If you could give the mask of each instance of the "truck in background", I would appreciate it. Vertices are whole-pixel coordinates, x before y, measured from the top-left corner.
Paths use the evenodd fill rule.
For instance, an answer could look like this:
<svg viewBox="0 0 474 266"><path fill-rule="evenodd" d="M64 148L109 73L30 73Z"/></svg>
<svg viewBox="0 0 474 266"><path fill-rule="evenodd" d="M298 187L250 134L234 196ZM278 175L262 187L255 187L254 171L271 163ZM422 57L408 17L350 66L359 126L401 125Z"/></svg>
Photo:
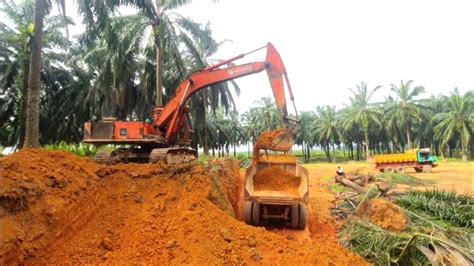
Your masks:
<svg viewBox="0 0 474 266"><path fill-rule="evenodd" d="M411 149L406 151L405 153L395 154L375 155L374 158L375 168L382 172L396 172L403 173L406 168L414 168L416 172L431 172L433 168L437 166L437 157L432 155L431 154L431 150L428 148L424 148L420 149Z"/></svg>

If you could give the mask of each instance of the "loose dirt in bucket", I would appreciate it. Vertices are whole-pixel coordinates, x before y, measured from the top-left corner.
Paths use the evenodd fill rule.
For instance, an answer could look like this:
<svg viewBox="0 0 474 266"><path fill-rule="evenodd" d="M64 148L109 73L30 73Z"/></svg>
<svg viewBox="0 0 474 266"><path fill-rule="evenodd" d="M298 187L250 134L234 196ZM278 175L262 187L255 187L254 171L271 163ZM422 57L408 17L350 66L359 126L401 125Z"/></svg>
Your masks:
<svg viewBox="0 0 474 266"><path fill-rule="evenodd" d="M256 191L263 190L277 191L281 191L285 192L289 194L298 194L298 188L300 184L300 178L286 171L280 166L271 166L257 173L254 178L254 188Z"/></svg>
<svg viewBox="0 0 474 266"><path fill-rule="evenodd" d="M289 264L360 265L365 264L363 259L343 248L329 238L301 243L290 237L247 225L235 218L234 206L238 206L239 196L235 183L239 181L238 163L232 160L224 161L217 160L206 166L195 163L172 166L160 164L132 164L112 166L97 165L88 159L79 158L63 152L49 152L42 150L24 150L0 160L2 184L0 197L1 247L2 263L49 264L189 264Z"/></svg>
<svg viewBox="0 0 474 266"><path fill-rule="evenodd" d="M286 128L282 128L277 130L271 131L266 131L261 134L258 139L254 146L253 151L253 158L255 159L259 157L259 150L262 149L282 151L287 151L291 149L293 142L288 140L285 136L289 135Z"/></svg>
<svg viewBox="0 0 474 266"><path fill-rule="evenodd" d="M406 229L408 224L408 219L405 213L398 207L396 205L385 199L380 198L376 198L366 202L362 206L357 213L362 219L366 219L371 222L387 230L394 231L402 231Z"/></svg>

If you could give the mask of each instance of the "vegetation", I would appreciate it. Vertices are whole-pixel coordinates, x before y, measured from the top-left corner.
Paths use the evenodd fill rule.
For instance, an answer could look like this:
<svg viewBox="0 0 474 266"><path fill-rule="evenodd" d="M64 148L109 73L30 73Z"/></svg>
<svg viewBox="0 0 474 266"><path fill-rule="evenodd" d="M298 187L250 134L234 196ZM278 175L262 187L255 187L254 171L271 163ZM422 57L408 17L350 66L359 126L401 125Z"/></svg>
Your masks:
<svg viewBox="0 0 474 266"><path fill-rule="evenodd" d="M80 144L82 137L82 128L85 121L97 121L104 117L112 116L122 120L143 120L150 117L153 106L167 103L181 81L196 71L212 63L212 57L222 43L213 39L210 25L201 25L173 11L190 1L99 1L83 0L76 2L86 29L84 33L69 41L67 27L71 20L62 15L51 14L48 0L44 8L41 69L39 94L28 86L32 56L35 31L35 5L43 1L26 0L16 4L12 1L3 2L0 11L8 19L8 23L0 23L0 139L1 146L20 148L24 146L28 109L39 114L39 126L38 136L40 145L55 144L63 141L70 144ZM295 143L301 147L301 157L306 162L322 159L313 153L322 151L327 161L344 160L363 160L380 153L402 152L409 147L431 147L437 156L472 158L472 130L474 122L474 91L469 91L463 95L455 88L449 95L423 97L426 89L410 80L390 87L390 94L384 102L372 102L373 96L386 89L380 86L369 87L365 81L348 90L349 104L340 109L333 106L314 106L312 110L300 112L301 128ZM237 156L237 147L251 145L264 130L272 130L280 127L279 116L272 98L265 97L255 102L254 106L242 114L236 113L231 92L232 87L238 94L239 89L234 81L223 84L218 84L199 92L190 99L189 108L194 129L193 144L195 148L201 147L206 155L222 156L231 154ZM122 15L117 9L125 5L137 11L129 15Z"/></svg>
<svg viewBox="0 0 474 266"><path fill-rule="evenodd" d="M413 176L407 174L401 173L382 173L375 176L376 179L381 179L386 181L390 183L401 184L412 184L410 185L422 184L423 182Z"/></svg>
<svg viewBox="0 0 474 266"><path fill-rule="evenodd" d="M442 221L450 224L454 226L470 228L473 224L472 213L474 202L471 194L460 195L454 192L441 191L434 189L435 190L417 191L411 191L405 196L399 199L397 203L409 210L420 212L433 216Z"/></svg>

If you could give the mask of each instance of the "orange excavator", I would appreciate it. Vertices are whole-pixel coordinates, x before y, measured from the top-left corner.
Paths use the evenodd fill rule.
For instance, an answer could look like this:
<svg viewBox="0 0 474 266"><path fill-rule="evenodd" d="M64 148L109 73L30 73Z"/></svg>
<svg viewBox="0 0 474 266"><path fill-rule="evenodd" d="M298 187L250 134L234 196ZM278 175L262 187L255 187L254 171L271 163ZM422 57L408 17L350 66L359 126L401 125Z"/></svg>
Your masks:
<svg viewBox="0 0 474 266"><path fill-rule="evenodd" d="M193 94L214 84L231 80L261 72L266 70L273 92L282 122L283 130L262 148L279 151L288 151L291 147L294 135L299 128L298 115L294 102L294 97L284 64L278 52L272 44L268 43L267 45L247 53L240 55L203 69L195 73L181 83L177 89L173 98L163 107L154 108L152 118L145 121L117 121L112 118L106 118L98 122L86 122L84 126L84 142L99 145L111 144L126 145L128 148L120 148L113 151L99 152L96 156L96 161L102 163L111 163L135 161L142 162L153 162L164 161L168 163L176 163L188 161L197 158L197 151L190 149L192 129L186 104L188 100ZM267 52L265 61L258 61L234 66L233 62L264 48ZM288 116L284 87L284 80L296 114L296 119L292 119Z"/></svg>

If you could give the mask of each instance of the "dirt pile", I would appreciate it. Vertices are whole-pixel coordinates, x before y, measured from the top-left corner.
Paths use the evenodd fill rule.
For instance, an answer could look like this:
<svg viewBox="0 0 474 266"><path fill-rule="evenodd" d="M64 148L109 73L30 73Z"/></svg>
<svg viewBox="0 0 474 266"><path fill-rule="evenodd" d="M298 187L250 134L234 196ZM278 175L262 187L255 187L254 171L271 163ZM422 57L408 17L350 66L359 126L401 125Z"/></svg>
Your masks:
<svg viewBox="0 0 474 266"><path fill-rule="evenodd" d="M24 239L16 245L20 251L4 260L34 264L160 264L222 264L226 263L239 264L312 264L353 265L364 264L363 259L342 248L335 242L322 239L313 242L301 243L293 239L267 231L263 228L251 227L235 219L233 213L237 201L236 183L239 178L238 163L232 160L211 162L208 167L195 163L171 166L160 164L132 164L100 167L89 161L66 154L59 156L55 153L40 151L42 159L30 164L18 164L12 172L21 173L38 164L44 165L44 169L32 173L32 180L37 180L38 186L42 188L41 196L36 196L36 201L28 201L28 208L21 208L13 212L2 206L2 227L7 231L13 231L17 228L28 228L21 234L14 235ZM55 170L66 173L64 169L74 169L61 176L69 181L65 187L49 186L51 179L42 173ZM0 161L3 169L8 161L10 169L16 160L29 160L30 152L21 151ZM56 209L63 208L60 215L54 214L50 221L44 211L48 207L45 198L54 199ZM41 233L30 234L36 228L43 228ZM39 244L28 248L24 243ZM2 179L11 178L6 175L2 172Z"/></svg>
<svg viewBox="0 0 474 266"><path fill-rule="evenodd" d="M253 151L253 157L254 159L259 157L259 150L264 149L282 151L287 151L291 149L293 143L291 139L291 135L286 128L282 128L272 131L266 131L261 134L258 139L254 146Z"/></svg>
<svg viewBox="0 0 474 266"><path fill-rule="evenodd" d="M364 203L358 211L358 216L371 222L387 230L394 231L402 231L406 229L408 224L408 219L405 213L398 207L393 203L385 199L381 198L375 198Z"/></svg>
<svg viewBox="0 0 474 266"><path fill-rule="evenodd" d="M280 166L271 166L257 173L254 178L254 189L257 191L261 190L282 191L291 194L298 194L298 188L300 184L300 178L286 171Z"/></svg>
<svg viewBox="0 0 474 266"><path fill-rule="evenodd" d="M57 151L53 152L48 152L44 150L25 149L7 157L0 158L0 231L0 255L4 262L14 258L22 260L24 256L30 256L56 237L60 237L63 232L56 227L67 219L76 220L80 218L75 216L73 210L90 207L79 199L94 189L99 178L94 174L100 167L90 160L77 158L69 153Z"/></svg>

